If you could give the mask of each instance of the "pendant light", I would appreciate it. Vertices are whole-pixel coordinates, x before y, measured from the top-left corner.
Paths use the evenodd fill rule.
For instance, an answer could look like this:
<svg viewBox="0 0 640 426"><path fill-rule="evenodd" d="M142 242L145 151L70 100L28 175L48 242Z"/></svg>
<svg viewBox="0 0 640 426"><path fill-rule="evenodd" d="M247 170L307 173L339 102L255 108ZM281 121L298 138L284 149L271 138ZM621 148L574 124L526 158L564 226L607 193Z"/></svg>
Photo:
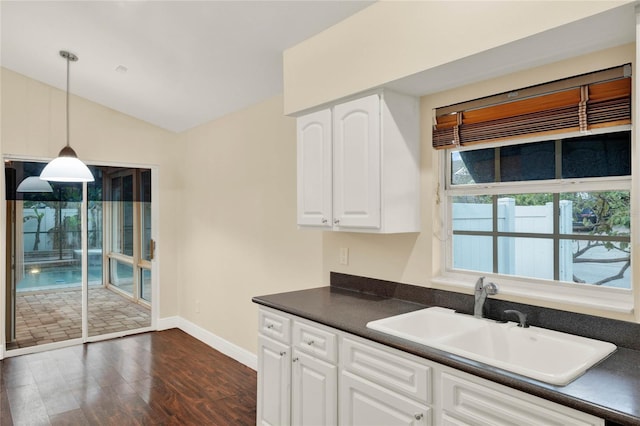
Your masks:
<svg viewBox="0 0 640 426"><path fill-rule="evenodd" d="M67 63L66 111L66 145L60 152L57 158L48 163L42 171L40 175L40 179L48 181L73 182L93 182L94 178L91 172L85 164L77 158L75 151L70 147L69 140L69 70L70 62L79 60L77 56L67 51L59 51L60 56L66 59Z"/></svg>
<svg viewBox="0 0 640 426"><path fill-rule="evenodd" d="M48 182L41 179L37 176L29 176L22 181L18 186L16 191L22 193L52 193L53 189Z"/></svg>

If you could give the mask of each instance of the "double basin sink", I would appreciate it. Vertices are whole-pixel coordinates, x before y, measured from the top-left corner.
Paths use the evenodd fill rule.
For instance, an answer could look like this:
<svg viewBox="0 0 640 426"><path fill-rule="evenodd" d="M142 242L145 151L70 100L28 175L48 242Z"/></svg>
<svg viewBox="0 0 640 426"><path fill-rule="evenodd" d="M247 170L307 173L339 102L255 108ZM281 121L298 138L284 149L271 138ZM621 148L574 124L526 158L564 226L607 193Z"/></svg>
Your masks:
<svg viewBox="0 0 640 426"><path fill-rule="evenodd" d="M366 324L368 328L444 351L554 385L566 385L617 349L614 344L537 327L519 327L517 323L511 322L504 323L459 313L449 309L438 307L433 307L370 322Z"/></svg>

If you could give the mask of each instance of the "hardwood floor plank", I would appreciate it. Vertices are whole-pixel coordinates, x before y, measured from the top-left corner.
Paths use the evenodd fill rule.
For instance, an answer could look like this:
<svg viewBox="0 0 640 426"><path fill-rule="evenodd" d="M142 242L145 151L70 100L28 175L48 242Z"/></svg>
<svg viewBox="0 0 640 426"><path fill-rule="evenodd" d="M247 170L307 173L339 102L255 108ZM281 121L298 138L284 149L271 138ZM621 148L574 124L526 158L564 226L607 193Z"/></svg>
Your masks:
<svg viewBox="0 0 640 426"><path fill-rule="evenodd" d="M52 392L41 396L47 412L50 417L63 413L78 409L80 406L74 396L70 392L66 391L59 392L53 391Z"/></svg>
<svg viewBox="0 0 640 426"><path fill-rule="evenodd" d="M18 425L23 424L48 424L48 414L45 406L40 396L39 390L36 384L26 384L28 385L7 388L7 393L11 415L14 424Z"/></svg>
<svg viewBox="0 0 640 426"><path fill-rule="evenodd" d="M12 426L13 424L7 393L0 383L0 425L7 426Z"/></svg>
<svg viewBox="0 0 640 426"><path fill-rule="evenodd" d="M235 425L254 425L256 420L256 372L229 358L179 330L174 329L166 331L146 333L117 339L6 359L0 362L0 425L35 424L68 425Z"/></svg>
<svg viewBox="0 0 640 426"><path fill-rule="evenodd" d="M50 422L52 426L79 426L90 425L89 421L86 417L81 409L76 409L71 411L70 411L56 415L50 416Z"/></svg>

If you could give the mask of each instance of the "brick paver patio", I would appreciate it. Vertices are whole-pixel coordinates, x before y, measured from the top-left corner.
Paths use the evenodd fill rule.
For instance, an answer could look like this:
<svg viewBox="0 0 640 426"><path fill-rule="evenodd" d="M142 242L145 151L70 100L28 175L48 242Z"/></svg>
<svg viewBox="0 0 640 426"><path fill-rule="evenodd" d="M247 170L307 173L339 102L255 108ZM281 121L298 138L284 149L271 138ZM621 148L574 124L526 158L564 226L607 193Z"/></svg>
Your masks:
<svg viewBox="0 0 640 426"><path fill-rule="evenodd" d="M81 290L77 288L67 288L67 289L26 292L18 292L16 299L16 341L7 344L7 349L13 349L37 345L81 337ZM135 303L112 291L102 287L89 287L88 311L89 335L93 336L151 326L150 312L148 308Z"/></svg>

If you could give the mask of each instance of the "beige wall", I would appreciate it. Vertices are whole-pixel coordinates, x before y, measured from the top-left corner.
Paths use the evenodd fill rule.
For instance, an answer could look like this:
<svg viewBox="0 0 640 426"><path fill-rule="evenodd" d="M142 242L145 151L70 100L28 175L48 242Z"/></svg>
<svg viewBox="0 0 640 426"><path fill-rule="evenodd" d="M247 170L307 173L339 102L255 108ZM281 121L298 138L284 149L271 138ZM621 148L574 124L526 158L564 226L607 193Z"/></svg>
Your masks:
<svg viewBox="0 0 640 426"><path fill-rule="evenodd" d="M159 166L160 208L160 319L178 315L246 350L256 351L257 306L250 301L252 296L312 287L322 285L322 233L299 231L296 226L296 204L295 119L283 116L281 96L178 135L72 95L71 102L71 144L83 160L90 163L121 163ZM54 158L65 143L64 92L2 68L2 155L32 158Z"/></svg>
<svg viewBox="0 0 640 426"><path fill-rule="evenodd" d="M284 51L284 77L285 113L290 114L353 94L484 51L614 8L629 1L380 1L324 31Z"/></svg>
<svg viewBox="0 0 640 426"><path fill-rule="evenodd" d="M187 160L183 174L185 184L181 210L189 218L181 223L181 251L177 260L180 266L180 316L229 341L255 353L257 342L257 306L250 301L252 296L320 286L322 282L322 233L296 230L296 169L295 120L282 115L282 97L277 97L181 134L180 144L185 147Z"/></svg>
<svg viewBox="0 0 640 426"><path fill-rule="evenodd" d="M71 131L70 144L84 161L97 164L118 163L159 166L160 232L158 247L162 259L160 273L161 296L160 317L170 317L178 314L177 291L177 268L174 260L178 252L179 230L174 219L177 215L182 186L178 161L180 151L176 147L176 134L167 131L81 98L72 96L70 102ZM1 68L1 96L2 110L1 123L2 155L42 159L54 158L65 144L65 96L64 92L6 69ZM4 189L4 172L0 178Z"/></svg>

